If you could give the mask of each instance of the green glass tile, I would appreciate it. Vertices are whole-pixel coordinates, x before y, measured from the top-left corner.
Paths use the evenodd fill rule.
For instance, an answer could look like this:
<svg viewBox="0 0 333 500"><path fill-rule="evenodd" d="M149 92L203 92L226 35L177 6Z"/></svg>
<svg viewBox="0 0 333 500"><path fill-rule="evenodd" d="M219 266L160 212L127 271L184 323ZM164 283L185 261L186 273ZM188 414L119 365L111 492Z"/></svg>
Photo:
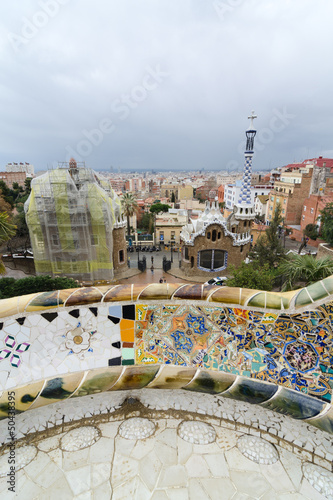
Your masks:
<svg viewBox="0 0 333 500"><path fill-rule="evenodd" d="M250 306L256 307L260 307L264 308L265 306L265 298L266 292L260 292L255 295L249 300L247 305Z"/></svg>
<svg viewBox="0 0 333 500"><path fill-rule="evenodd" d="M312 304L312 302L305 288L297 295L295 303L295 307L297 308Z"/></svg>
<svg viewBox="0 0 333 500"><path fill-rule="evenodd" d="M223 396L242 401L245 401L249 403L256 404L261 403L268 400L277 392L278 386L274 384L261 382L254 379L246 378L238 378L237 381L227 392L223 393Z"/></svg>
<svg viewBox="0 0 333 500"><path fill-rule="evenodd" d="M323 415L318 415L317 417L310 419L305 420L310 424L322 430L331 434L333 434L333 408L331 405L328 411L323 410Z"/></svg>
<svg viewBox="0 0 333 500"><path fill-rule="evenodd" d="M317 282L307 287L307 289L313 301L319 300L323 298L328 296L328 294L321 283L319 282Z"/></svg>
<svg viewBox="0 0 333 500"><path fill-rule="evenodd" d="M159 369L159 365L147 365L145 366L134 366L132 367L128 366L123 374L120 379L111 390L125 390L140 389L148 385L155 377ZM127 365L134 364L134 359L133 362L124 360L122 365Z"/></svg>
<svg viewBox="0 0 333 500"><path fill-rule="evenodd" d="M266 308L275 309L281 309L281 296L278 294L270 293L266 293Z"/></svg>
<svg viewBox="0 0 333 500"><path fill-rule="evenodd" d="M122 363L122 365L134 365L134 359L129 360L131 359L125 360L123 358Z"/></svg>
<svg viewBox="0 0 333 500"><path fill-rule="evenodd" d="M331 277L328 277L323 280L322 280L325 287L329 293L333 293L333 276L329 276Z"/></svg>
<svg viewBox="0 0 333 500"><path fill-rule="evenodd" d="M120 365L119 367L107 367L99 369L91 370L87 375L82 384L72 397L77 397L84 396L88 394L92 394L106 391L110 389L116 382L121 374L122 369Z"/></svg>
<svg viewBox="0 0 333 500"><path fill-rule="evenodd" d="M296 391L285 388L282 388L276 396L269 401L260 404L266 408L267 408L289 416L296 419L304 419L314 417L320 414L326 404L314 397L306 395Z"/></svg>
<svg viewBox="0 0 333 500"><path fill-rule="evenodd" d="M135 352L134 348L123 348L122 351L122 358L123 360L134 359L135 353Z"/></svg>
<svg viewBox="0 0 333 500"><path fill-rule="evenodd" d="M37 308L44 307L42 308L53 307L57 307L58 305L58 293L57 291L54 291L50 292L46 292L42 293L39 295L29 303L26 310L29 311L32 309Z"/></svg>
<svg viewBox="0 0 333 500"><path fill-rule="evenodd" d="M220 373L212 372L200 371L198 374L184 389L192 391L203 392L213 394L222 393L228 389L234 382L236 377L232 374L219 372Z"/></svg>

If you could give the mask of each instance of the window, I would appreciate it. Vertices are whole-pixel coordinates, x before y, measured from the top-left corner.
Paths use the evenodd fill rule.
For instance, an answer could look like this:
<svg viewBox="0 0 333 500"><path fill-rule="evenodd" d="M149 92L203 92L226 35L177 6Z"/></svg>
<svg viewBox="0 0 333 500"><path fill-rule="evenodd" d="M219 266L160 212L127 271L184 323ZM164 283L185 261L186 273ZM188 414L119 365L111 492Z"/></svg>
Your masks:
<svg viewBox="0 0 333 500"><path fill-rule="evenodd" d="M220 250L203 250L199 252L199 263L198 267L207 270L217 270L224 269L226 266L227 252Z"/></svg>
<svg viewBox="0 0 333 500"><path fill-rule="evenodd" d="M98 238L97 234L91 234L90 237L90 244L94 246L98 245Z"/></svg>
<svg viewBox="0 0 333 500"><path fill-rule="evenodd" d="M185 246L184 249L184 260L187 260L188 262L189 258L189 250L187 246Z"/></svg>
<svg viewBox="0 0 333 500"><path fill-rule="evenodd" d="M207 234L207 239L211 239L211 234L209 231Z"/></svg>
<svg viewBox="0 0 333 500"><path fill-rule="evenodd" d="M304 206L304 213L306 210L306 206Z"/></svg>
<svg viewBox="0 0 333 500"><path fill-rule="evenodd" d="M160 241L164 241L164 231L160 231Z"/></svg>
<svg viewBox="0 0 333 500"><path fill-rule="evenodd" d="M284 214L285 213L285 209L282 209L282 213Z"/></svg>
<svg viewBox="0 0 333 500"><path fill-rule="evenodd" d="M244 221L244 229L247 225L247 221Z"/></svg>
<svg viewBox="0 0 333 500"><path fill-rule="evenodd" d="M241 245L240 248L240 253L244 252L243 251L243 245Z"/></svg>
<svg viewBox="0 0 333 500"><path fill-rule="evenodd" d="M302 218L303 222L305 220L305 216L303 214Z"/></svg>
<svg viewBox="0 0 333 500"><path fill-rule="evenodd" d="M51 237L52 238L52 242L53 246L59 246L59 239L58 234L53 233Z"/></svg>
<svg viewBox="0 0 333 500"><path fill-rule="evenodd" d="M171 231L171 240L175 240L175 231Z"/></svg>
<svg viewBox="0 0 333 500"><path fill-rule="evenodd" d="M122 263L124 262L124 250L119 250L119 262Z"/></svg>
<svg viewBox="0 0 333 500"><path fill-rule="evenodd" d="M221 239L221 232L218 232L218 239Z"/></svg>
<svg viewBox="0 0 333 500"><path fill-rule="evenodd" d="M286 200L285 198L283 203L286 204Z"/></svg>
<svg viewBox="0 0 333 500"><path fill-rule="evenodd" d="M216 241L216 237L217 233L215 229L212 231L212 241L215 242Z"/></svg>
<svg viewBox="0 0 333 500"><path fill-rule="evenodd" d="M314 208L311 208L310 211L311 214L315 213L314 212Z"/></svg>

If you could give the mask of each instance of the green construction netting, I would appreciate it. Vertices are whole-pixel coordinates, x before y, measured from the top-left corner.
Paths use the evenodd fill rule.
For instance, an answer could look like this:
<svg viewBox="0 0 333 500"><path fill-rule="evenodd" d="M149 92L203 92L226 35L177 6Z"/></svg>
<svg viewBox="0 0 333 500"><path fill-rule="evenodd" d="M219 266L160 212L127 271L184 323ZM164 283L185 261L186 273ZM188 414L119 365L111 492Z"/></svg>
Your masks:
<svg viewBox="0 0 333 500"><path fill-rule="evenodd" d="M36 270L38 274L46 274L75 276L80 279L99 280L113 279L113 244L112 231L115 224L122 221L121 206L120 201L113 191L107 179L104 179L91 169L81 168L70 169L58 168L38 177L33 180L31 194L25 205L26 218L29 229L34 256Z"/></svg>

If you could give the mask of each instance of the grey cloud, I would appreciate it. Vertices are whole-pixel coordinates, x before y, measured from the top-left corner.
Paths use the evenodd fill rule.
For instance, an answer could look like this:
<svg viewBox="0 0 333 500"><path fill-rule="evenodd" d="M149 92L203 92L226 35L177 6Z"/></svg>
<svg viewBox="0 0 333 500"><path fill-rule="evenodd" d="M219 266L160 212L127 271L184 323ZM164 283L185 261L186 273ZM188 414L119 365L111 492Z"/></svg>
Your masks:
<svg viewBox="0 0 333 500"><path fill-rule="evenodd" d="M65 159L69 148L75 149L85 137L84 132L99 129L102 120L108 119L116 126L112 132L105 134L84 159L91 166L97 169L108 168L112 165L131 169L202 168L211 169L242 168L242 156L239 149L247 124L247 116L252 109L256 110L259 146L253 161L254 169L273 167L331 151L332 110L331 91L333 77L330 62L332 4L326 1L290 0L203 1L149 0L95 0L21 0L20 9L9 3L1 7L0 44L0 102L1 108L0 131L3 145L0 154L2 165L9 161L31 161L38 170L55 161ZM111 108L115 101L121 101L132 93L140 97L138 86L142 86L148 68L154 68L158 66L169 75L132 107L126 104L129 112L124 119ZM271 127L277 110L281 113L285 110L294 117L283 127ZM31 37L14 48L13 37L28 33L29 21L32 25ZM45 4L58 9L53 16L46 14ZM37 19L43 27L35 27Z"/></svg>

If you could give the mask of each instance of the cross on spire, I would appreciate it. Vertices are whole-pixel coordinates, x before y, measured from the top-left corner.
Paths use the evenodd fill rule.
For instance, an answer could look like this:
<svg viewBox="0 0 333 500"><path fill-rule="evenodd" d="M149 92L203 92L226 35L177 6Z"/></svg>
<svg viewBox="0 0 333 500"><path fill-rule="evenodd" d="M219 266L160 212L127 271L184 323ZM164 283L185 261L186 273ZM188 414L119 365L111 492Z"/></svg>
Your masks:
<svg viewBox="0 0 333 500"><path fill-rule="evenodd" d="M251 121L250 125L249 130L254 130L254 125L253 121L256 117L257 119L257 115L254 114L254 111L252 111L250 116L248 116L248 119L252 120Z"/></svg>

